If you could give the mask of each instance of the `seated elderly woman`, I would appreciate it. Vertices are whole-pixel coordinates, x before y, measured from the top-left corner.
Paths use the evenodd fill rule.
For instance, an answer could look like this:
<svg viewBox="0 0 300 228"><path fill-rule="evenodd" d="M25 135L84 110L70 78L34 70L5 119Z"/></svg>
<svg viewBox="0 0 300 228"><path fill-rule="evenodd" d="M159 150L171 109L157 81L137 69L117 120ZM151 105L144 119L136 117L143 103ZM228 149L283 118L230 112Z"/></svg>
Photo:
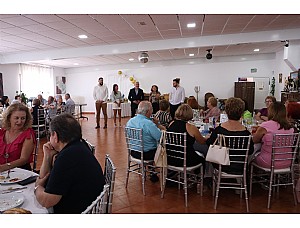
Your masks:
<svg viewBox="0 0 300 228"><path fill-rule="evenodd" d="M56 100L56 105L57 107L56 114L62 114L60 113L64 112L64 106L65 102L63 102L63 100L62 95L57 95Z"/></svg>
<svg viewBox="0 0 300 228"><path fill-rule="evenodd" d="M9 105L9 100L8 96L2 96L2 99L1 97L0 101L1 106L5 107L4 106L8 107Z"/></svg>
<svg viewBox="0 0 300 228"><path fill-rule="evenodd" d="M187 101L187 104L193 109L194 109L198 110L200 107L195 97L194 96L190 96Z"/></svg>
<svg viewBox="0 0 300 228"><path fill-rule="evenodd" d="M169 101L165 100L161 100L160 102L159 100L159 112L158 110L154 116L154 117L158 119L162 126L167 127L171 121L172 119L172 118L169 111Z"/></svg>
<svg viewBox="0 0 300 228"><path fill-rule="evenodd" d="M33 106L31 110L33 120L32 123L33 125L37 125L38 123L38 111L39 109L43 109L43 106L42 108L41 103L39 99L35 98L33 101Z"/></svg>
<svg viewBox="0 0 300 228"><path fill-rule="evenodd" d="M26 169L31 170L30 162L32 162L33 154L36 142L35 138L35 134L31 127L31 115L28 108L22 104L17 103L9 106L9 107L4 114L3 118L2 129L0 129L0 172L13 168L17 167Z"/></svg>
<svg viewBox="0 0 300 228"><path fill-rule="evenodd" d="M172 132L183 133L187 133L187 144L186 165L189 167L197 165L201 163L205 164L205 159L197 154L193 146L195 142L196 141L201 144L205 144L206 139L202 136L197 127L187 122L193 118L193 113L192 109L189 105L185 104L181 104L178 108L175 113L175 117L174 121L172 121L167 129L167 131ZM183 160L180 161L171 157L168 157L168 165L176 166L178 167L182 167L183 165ZM167 146L168 155L173 152L172 151L168 151L168 147Z"/></svg>
<svg viewBox="0 0 300 228"><path fill-rule="evenodd" d="M266 121L268 121L268 108L272 103L276 102L276 98L273 96L267 96L265 99L265 101L266 107L261 109L260 112L259 110L255 117L256 119L257 120L261 122Z"/></svg>
<svg viewBox="0 0 300 228"><path fill-rule="evenodd" d="M249 136L251 133L241 124L240 119L242 115L244 112L244 103L240 98L236 98L232 97L228 99L227 98L225 105L225 111L228 117L228 121L221 124L213 130L210 137L206 140L207 145L211 145L214 143L218 136L218 134L221 134L229 136ZM222 166L222 171L231 174L238 174L242 173L243 169L243 164L234 163L230 163L232 164L228 166ZM253 154L253 141L252 143L251 141L249 154ZM217 164L213 164L213 165L216 169L220 166Z"/></svg>
<svg viewBox="0 0 300 228"><path fill-rule="evenodd" d="M45 109L49 110L48 111L48 116L50 119L50 120L54 118L56 116L57 112L57 103L56 103L54 98L53 96L49 96L48 99L46 106L45 104Z"/></svg>
<svg viewBox="0 0 300 228"><path fill-rule="evenodd" d="M258 127L256 131L253 135L253 139L254 143L262 143L261 149L259 154L254 159L255 163L262 167L269 168L271 167L271 158L272 148L273 134L289 134L294 132L292 125L288 121L286 114L286 109L283 103L278 102L274 102L269 106L268 113L268 119L270 120L264 122ZM290 164L290 160L284 160L282 161L277 161L274 167L280 169L287 168Z"/></svg>
<svg viewBox="0 0 300 228"><path fill-rule="evenodd" d="M205 111L201 110L200 112L204 114L205 115L204 118L206 121L210 118L208 117L214 117L216 121L217 120L220 118L220 114L221 112L219 108L217 106L217 99L214 97L209 97L207 103L207 107L209 108Z"/></svg>

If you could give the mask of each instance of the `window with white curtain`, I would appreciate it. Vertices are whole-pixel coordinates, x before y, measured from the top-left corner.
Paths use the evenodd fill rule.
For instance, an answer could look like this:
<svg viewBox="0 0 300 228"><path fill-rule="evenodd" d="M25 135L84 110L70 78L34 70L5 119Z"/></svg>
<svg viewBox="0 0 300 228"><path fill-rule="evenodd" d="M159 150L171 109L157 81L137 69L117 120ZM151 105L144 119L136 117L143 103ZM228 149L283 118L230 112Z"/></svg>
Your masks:
<svg viewBox="0 0 300 228"><path fill-rule="evenodd" d="M20 73L21 87L21 91L25 93L28 98L31 97L37 97L38 94L42 94L45 99L47 99L50 95L54 96L54 85L53 72L53 68L33 65L21 64L20 65Z"/></svg>

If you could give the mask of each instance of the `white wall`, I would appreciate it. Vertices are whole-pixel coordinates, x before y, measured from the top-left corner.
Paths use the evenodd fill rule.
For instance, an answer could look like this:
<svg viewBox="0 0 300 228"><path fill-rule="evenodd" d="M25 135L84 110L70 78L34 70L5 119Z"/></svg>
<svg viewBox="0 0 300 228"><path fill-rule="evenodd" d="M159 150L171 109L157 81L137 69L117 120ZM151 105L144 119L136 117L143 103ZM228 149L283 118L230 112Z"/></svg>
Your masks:
<svg viewBox="0 0 300 228"><path fill-rule="evenodd" d="M20 91L19 69L19 64L7 64L5 65L0 65L0 71L2 74L3 79L3 83L4 95L7 95L11 101L13 100L16 93L16 91Z"/></svg>
<svg viewBox="0 0 300 228"><path fill-rule="evenodd" d="M202 106L204 103L204 94L207 92L213 92L217 98L227 98L234 95L234 83L238 77L271 77L275 67L275 55L274 58L269 58L261 60L211 63L205 62L192 65L181 65L178 61L176 65L162 66L148 67L128 69L120 69L120 66L114 68L116 69L104 70L92 70L92 68L80 68L66 69L67 85L67 91L70 92L72 97L78 97L80 101L89 104L83 108L83 111L94 112L94 103L92 95L93 89L97 83L98 77L107 75L116 74L118 70L122 70L126 75L133 75L140 83L140 87L146 92L150 92L151 85L157 84L161 93L168 93L172 85L172 80L177 77L181 77L181 84L185 89L187 97L191 95L197 96L194 90L194 85L200 85L199 102ZM251 68L256 68L258 73L251 73ZM109 86L109 94L111 91L111 86Z"/></svg>

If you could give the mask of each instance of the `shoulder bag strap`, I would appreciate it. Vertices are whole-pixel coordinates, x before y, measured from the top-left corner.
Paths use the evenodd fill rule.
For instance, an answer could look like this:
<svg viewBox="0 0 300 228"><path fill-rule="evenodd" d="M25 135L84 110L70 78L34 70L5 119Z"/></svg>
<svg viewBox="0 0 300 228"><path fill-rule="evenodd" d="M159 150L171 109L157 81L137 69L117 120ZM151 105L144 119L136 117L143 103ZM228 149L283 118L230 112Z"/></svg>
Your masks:
<svg viewBox="0 0 300 228"><path fill-rule="evenodd" d="M164 144L165 142L165 130L161 130L161 133L160 144Z"/></svg>

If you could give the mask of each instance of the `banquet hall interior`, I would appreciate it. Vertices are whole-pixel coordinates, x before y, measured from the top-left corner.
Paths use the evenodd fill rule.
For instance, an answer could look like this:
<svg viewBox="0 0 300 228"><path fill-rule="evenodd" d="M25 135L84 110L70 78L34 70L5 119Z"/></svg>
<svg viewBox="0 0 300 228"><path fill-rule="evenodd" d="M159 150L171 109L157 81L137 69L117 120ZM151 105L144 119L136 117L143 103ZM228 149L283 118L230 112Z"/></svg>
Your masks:
<svg viewBox="0 0 300 228"><path fill-rule="evenodd" d="M127 188L125 187L128 153L124 130L127 122L130 118L130 102L127 98L130 89L138 82L148 100L152 85L157 85L163 99L168 100L174 78L180 78L180 84L185 90L185 98L195 97L199 106L205 107L205 93L212 93L220 102L234 96L247 99L251 113L256 112L265 107L265 98L271 94L279 101L284 102L291 99L296 102L300 102L300 88L299 84L300 70L300 14L0 14L0 97L8 96L11 102L18 93L26 96L28 106L32 106L32 101L41 93L45 99L51 96L70 94L76 105L76 112L85 139L95 146L95 155L101 166L105 167L105 155L109 154L116 167L116 175L113 198L112 214L204 213L246 213L245 199L231 189L220 191L217 209L214 209L214 199L211 183L204 177L203 195L198 194L195 184L188 187L188 207L184 203L184 191L175 185L167 185L164 198L161 198L160 182L152 183L147 175L145 183L146 195L142 194L141 176L131 174ZM292 187L283 187L277 192L273 192L271 209L267 209L268 191L258 184L254 184L249 201L249 213L300 213L300 204L294 205ZM113 84L118 84L124 100L120 127L114 127L112 106L108 102L108 129L103 129L104 117L100 115L100 128L96 130L95 105L93 90L101 76L108 88L108 94L112 94ZM37 170L41 167L43 156L42 145L48 141L44 135L40 140L37 162Z"/></svg>

